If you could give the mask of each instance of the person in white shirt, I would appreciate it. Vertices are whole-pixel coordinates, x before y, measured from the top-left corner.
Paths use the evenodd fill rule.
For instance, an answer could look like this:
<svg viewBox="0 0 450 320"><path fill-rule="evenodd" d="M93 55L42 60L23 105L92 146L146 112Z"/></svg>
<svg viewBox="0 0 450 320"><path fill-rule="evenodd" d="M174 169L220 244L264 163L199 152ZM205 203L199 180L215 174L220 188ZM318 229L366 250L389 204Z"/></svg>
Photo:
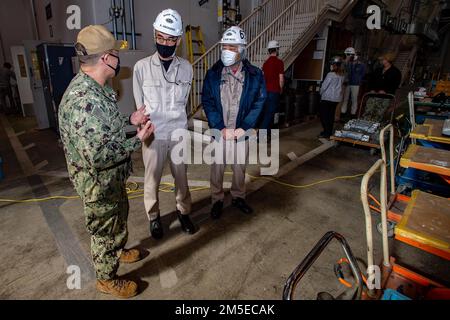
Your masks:
<svg viewBox="0 0 450 320"><path fill-rule="evenodd" d="M159 199L159 188L163 171L165 164L169 161L171 172L175 181L176 204L178 217L183 231L189 234L195 233L196 229L189 217L191 209L191 196L189 190L187 178L187 167L185 163L175 164L170 157L172 149L178 143L171 141L171 133L177 129L187 129L188 125L187 120L186 108L193 78L193 70L191 64L185 59L176 56L176 49L180 44L183 31L183 23L179 13L171 9L166 9L158 15L154 24L154 37L157 50L154 54L137 62L134 68L133 82L135 102L137 106L145 105L147 113L155 126L154 138L143 145L143 157L145 169L144 196L145 209L150 221L150 231L152 238L161 239L164 233L160 218Z"/></svg>
<svg viewBox="0 0 450 320"><path fill-rule="evenodd" d="M342 61L341 57L335 56L331 62L330 71L327 75L321 86L320 92L321 96L321 100L319 108L319 116L324 130L320 133L319 138L329 139L333 133L334 121L334 117L338 103L342 101L343 97L343 86L345 75L342 66Z"/></svg>

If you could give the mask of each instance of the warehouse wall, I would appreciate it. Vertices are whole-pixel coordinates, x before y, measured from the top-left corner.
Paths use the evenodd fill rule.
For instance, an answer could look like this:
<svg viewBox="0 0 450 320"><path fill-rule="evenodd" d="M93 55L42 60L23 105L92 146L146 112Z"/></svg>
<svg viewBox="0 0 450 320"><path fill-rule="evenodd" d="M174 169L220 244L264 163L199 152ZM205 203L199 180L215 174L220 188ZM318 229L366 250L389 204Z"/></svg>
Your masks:
<svg viewBox="0 0 450 320"><path fill-rule="evenodd" d="M197 0L169 0L161 1L135 0L136 33L142 34L137 37L137 48L151 52L155 50L153 42L153 29L152 25L158 13L165 8L174 8L183 16L184 24L198 25L202 27L207 49L219 40L219 27L217 16L217 0L212 0L200 7ZM81 27L93 24L105 24L111 31L113 30L109 15L111 0L34 0L36 12L36 21L38 28L40 40L51 42L74 43L79 30L69 30L66 26L66 21L69 16L66 12L68 5L78 5L81 10ZM0 60L3 60L2 50L6 53L6 60L10 60L10 46L15 45L21 45L23 40L35 39L37 35L32 20L31 0L1 0L0 5L0 27L3 46L0 50ZM241 0L241 11L245 18L261 0ZM46 16L46 8L47 4L51 4L53 15L49 20ZM131 32L130 18L127 14L127 31ZM182 45L179 53L185 56L186 48ZM116 0L118 4L121 0ZM24 17L19 19L16 17Z"/></svg>
<svg viewBox="0 0 450 320"><path fill-rule="evenodd" d="M81 27L93 24L106 22L107 20L100 22L97 18L98 15L96 11L98 3L102 1L88 0L35 0L36 16L39 31L40 35L40 39L44 41L54 42L73 43L79 30L69 30L66 25L66 22L69 16L66 12L69 5L78 5L81 10ZM46 5L51 4L53 15L51 19L47 20L46 13ZM53 31L53 35L51 34L50 27L52 27Z"/></svg>
<svg viewBox="0 0 450 320"><path fill-rule="evenodd" d="M197 0L171 0L159 1L135 0L135 8L136 32L142 34L137 39L137 48L141 50L154 51L155 47L153 41L153 23L158 13L162 10L168 8L176 9L182 16L185 24L200 25L204 34L206 45L208 47L215 43L219 38L219 28L217 20L217 1L213 0L200 7ZM109 11L111 4L111 0L35 0L36 4L37 22L39 27L41 39L45 41L68 42L74 42L76 38L77 30L73 31L67 29L65 24L68 16L65 12L68 6L74 4L80 6L81 10L81 23L82 27L92 24L105 24L112 31L112 23L105 23L110 20ZM46 20L45 6L51 2L54 14L52 19ZM242 12L246 15L251 11L251 6L245 5ZM127 17L127 32L131 31L129 15ZM50 24L53 29L53 38L50 34ZM185 47L180 50L185 54ZM55 15L58 11L59 15ZM131 38L127 39L131 42Z"/></svg>
<svg viewBox="0 0 450 320"><path fill-rule="evenodd" d="M93 0L35 0L36 16L41 41L56 42L74 42L79 31L80 30L69 30L66 25L66 22L69 16L66 12L67 8L71 5L78 5L81 10L81 28L91 24L104 23L109 20L107 15L104 21L100 21L98 12L102 12L101 4L105 1ZM53 15L52 19L47 19L45 9L48 4L51 4ZM50 27L53 29L53 35L51 34Z"/></svg>
<svg viewBox="0 0 450 320"><path fill-rule="evenodd" d="M173 0L157 1L135 0L136 22L136 31L142 35L137 42L138 48L148 51L154 51L155 49L153 38L153 23L158 13L164 9L169 8L177 10L182 16L185 25L200 25L204 34L205 43L208 48L218 40L219 27L217 19L217 1L212 0L208 3L201 7L198 5L198 1L193 0L183 1ZM183 47L183 54L187 50Z"/></svg>
<svg viewBox="0 0 450 320"><path fill-rule="evenodd" d="M11 58L10 47L12 46L21 45L23 39L33 39L33 31L31 9L29 0L2 0L0 3L0 35L2 40L0 44L0 62L2 66L5 61L11 62ZM17 19L21 16L20 20Z"/></svg>

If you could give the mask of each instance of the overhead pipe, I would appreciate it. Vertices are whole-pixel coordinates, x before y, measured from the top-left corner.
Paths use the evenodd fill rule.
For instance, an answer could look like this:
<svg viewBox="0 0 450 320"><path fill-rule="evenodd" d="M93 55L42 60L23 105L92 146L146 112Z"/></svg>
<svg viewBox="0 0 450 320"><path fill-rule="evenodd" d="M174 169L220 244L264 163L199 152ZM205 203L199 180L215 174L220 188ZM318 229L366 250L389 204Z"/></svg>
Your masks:
<svg viewBox="0 0 450 320"><path fill-rule="evenodd" d="M111 0L111 4L110 15L112 15L113 27L113 33L116 40L118 39L117 25L116 10L116 4L115 0Z"/></svg>
<svg viewBox="0 0 450 320"><path fill-rule="evenodd" d="M30 4L32 13L32 20L34 28L36 33L35 36L35 40L40 40L40 34L36 18L36 11L35 4L34 0L30 0Z"/></svg>
<svg viewBox="0 0 450 320"><path fill-rule="evenodd" d="M130 12L131 31L132 45L132 49L135 50L136 50L136 36L135 19L135 15L134 0L129 0Z"/></svg>
<svg viewBox="0 0 450 320"><path fill-rule="evenodd" d="M0 52L2 56L1 56L4 62L6 62L6 55L4 47L4 43L2 38L2 34L0 32L0 44L1 52Z"/></svg>
<svg viewBox="0 0 450 320"><path fill-rule="evenodd" d="M122 17L121 21L122 25L122 36L124 41L128 40L127 39L127 31L126 24L125 7L125 0L121 0L121 11Z"/></svg>

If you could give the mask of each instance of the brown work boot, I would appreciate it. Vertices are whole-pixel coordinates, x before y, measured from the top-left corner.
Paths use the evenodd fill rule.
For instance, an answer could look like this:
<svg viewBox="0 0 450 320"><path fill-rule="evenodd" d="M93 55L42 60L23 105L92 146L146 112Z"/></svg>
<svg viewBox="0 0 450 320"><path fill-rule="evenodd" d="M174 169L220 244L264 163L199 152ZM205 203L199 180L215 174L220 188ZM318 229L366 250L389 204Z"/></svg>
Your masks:
<svg viewBox="0 0 450 320"><path fill-rule="evenodd" d="M126 299L133 297L137 295L137 285L135 282L127 280L114 279L112 280L97 280L96 286L97 290L101 292L106 294L110 294L118 298Z"/></svg>
<svg viewBox="0 0 450 320"><path fill-rule="evenodd" d="M133 263L141 260L140 253L137 249L131 249L129 250L123 249L120 258L120 262L125 263Z"/></svg>

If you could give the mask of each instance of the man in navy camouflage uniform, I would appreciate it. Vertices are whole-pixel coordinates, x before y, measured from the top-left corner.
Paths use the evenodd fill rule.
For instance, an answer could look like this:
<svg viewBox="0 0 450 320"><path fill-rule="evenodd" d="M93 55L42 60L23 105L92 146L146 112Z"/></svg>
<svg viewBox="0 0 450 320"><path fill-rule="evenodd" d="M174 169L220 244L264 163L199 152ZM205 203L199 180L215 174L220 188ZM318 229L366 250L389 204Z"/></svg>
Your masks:
<svg viewBox="0 0 450 320"><path fill-rule="evenodd" d="M110 32L103 26L89 26L79 32L76 48L82 68L67 88L59 108L59 121L61 137L63 143L70 178L83 202L87 229L91 235L91 251L96 273L98 290L122 298L128 298L137 294L137 283L117 278L116 273L120 262L131 263L140 260L139 251L135 249L129 250L124 249L127 239L128 200L126 190L126 181L132 169L131 154L142 147L142 142L149 138L155 129L144 112L144 106L130 116L121 115L118 109L116 93L105 83L119 73L120 63L118 52L123 46L122 41L116 41ZM129 124L138 126L138 135L128 140L124 129Z"/></svg>

